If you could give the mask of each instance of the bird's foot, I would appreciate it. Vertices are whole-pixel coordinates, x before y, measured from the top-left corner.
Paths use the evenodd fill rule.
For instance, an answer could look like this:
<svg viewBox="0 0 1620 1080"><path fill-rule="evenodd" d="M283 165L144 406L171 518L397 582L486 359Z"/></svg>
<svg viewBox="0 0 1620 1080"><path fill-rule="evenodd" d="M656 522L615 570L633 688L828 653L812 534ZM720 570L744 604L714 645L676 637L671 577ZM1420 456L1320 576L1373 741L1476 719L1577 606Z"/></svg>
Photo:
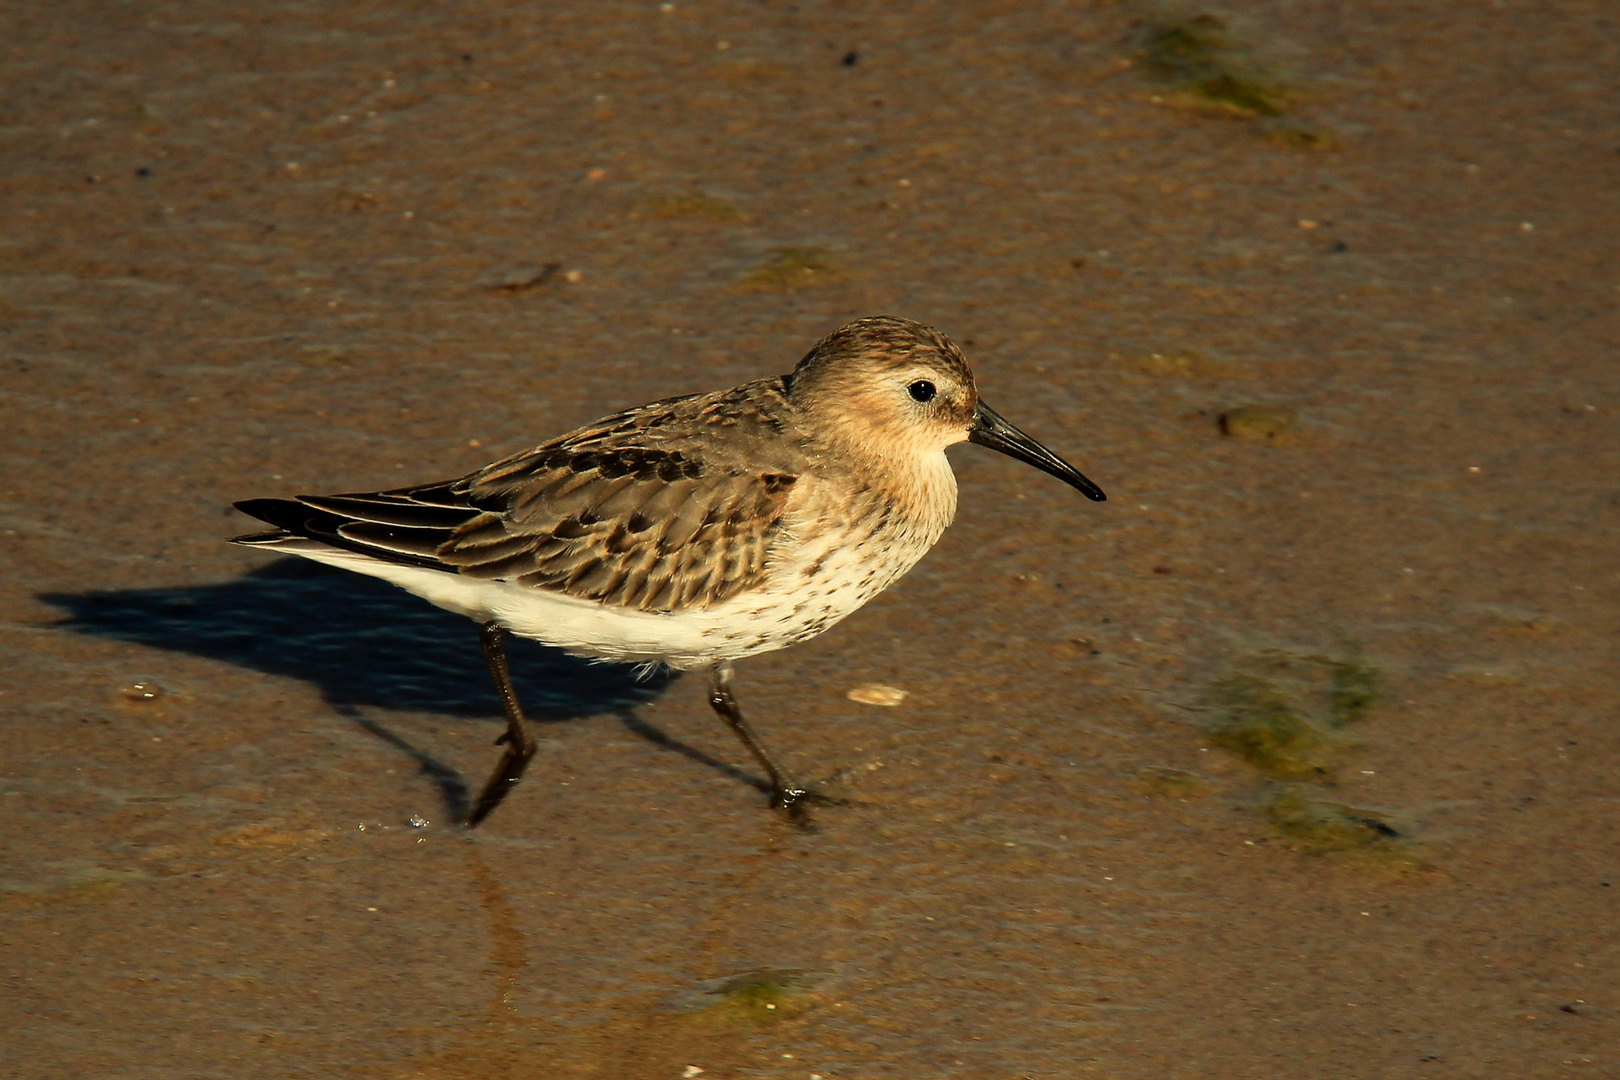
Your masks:
<svg viewBox="0 0 1620 1080"><path fill-rule="evenodd" d="M827 795L813 789L795 788L791 787L774 792L771 799L771 807L779 809L791 809L798 806L819 805L847 805L849 800Z"/></svg>
<svg viewBox="0 0 1620 1080"><path fill-rule="evenodd" d="M808 823L808 810L814 806L847 806L852 804L852 800L830 795L821 790L824 786L840 779L847 770L840 770L806 787L787 785L773 792L771 802L773 808L784 810L791 819L800 823Z"/></svg>

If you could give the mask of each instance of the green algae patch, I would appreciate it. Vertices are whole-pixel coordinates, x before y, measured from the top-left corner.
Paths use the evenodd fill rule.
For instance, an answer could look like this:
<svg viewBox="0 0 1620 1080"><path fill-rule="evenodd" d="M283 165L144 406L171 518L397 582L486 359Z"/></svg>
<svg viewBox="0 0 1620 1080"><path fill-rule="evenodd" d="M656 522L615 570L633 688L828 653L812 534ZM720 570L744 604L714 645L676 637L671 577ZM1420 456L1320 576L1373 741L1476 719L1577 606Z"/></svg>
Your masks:
<svg viewBox="0 0 1620 1080"><path fill-rule="evenodd" d="M825 284L841 276L841 269L828 252L820 248L782 248L774 251L765 259L748 269L737 281L737 289L746 292L793 292Z"/></svg>
<svg viewBox="0 0 1620 1080"><path fill-rule="evenodd" d="M1350 850L1398 838L1400 834L1380 814L1348 805L1312 798L1295 788L1281 788L1273 793L1267 804L1267 814L1278 831L1318 852Z"/></svg>
<svg viewBox="0 0 1620 1080"><path fill-rule="evenodd" d="M698 190L684 193L655 195L643 202L639 210L645 216L659 219L699 221L720 224L746 222L746 216L726 201Z"/></svg>
<svg viewBox="0 0 1620 1080"><path fill-rule="evenodd" d="M1240 670L1259 673L1279 684L1319 726L1331 729L1344 728L1359 722L1375 708L1383 687L1383 673L1367 660L1360 645L1353 640L1344 640L1337 655L1297 652L1281 649L1270 649L1252 655L1239 665Z"/></svg>
<svg viewBox="0 0 1620 1080"><path fill-rule="evenodd" d="M1281 786L1271 792L1265 807L1270 822L1286 840L1307 854L1366 860L1385 870L1403 873L1423 869L1427 865L1413 849L1408 839L1379 811L1312 797L1297 787Z"/></svg>
<svg viewBox="0 0 1620 1080"><path fill-rule="evenodd" d="M1206 13L1152 19L1139 25L1133 35L1134 60L1151 78L1166 85L1168 93L1160 100L1166 104L1245 119L1281 116L1295 96L1279 77L1253 59L1230 35L1223 20Z"/></svg>
<svg viewBox="0 0 1620 1080"><path fill-rule="evenodd" d="M1314 779L1329 776L1333 747L1328 737L1304 716L1294 701L1276 684L1256 676L1239 674L1225 679L1214 688L1219 720L1209 736L1214 743L1274 779Z"/></svg>
<svg viewBox="0 0 1620 1080"><path fill-rule="evenodd" d="M1366 660L1358 643L1346 641L1337 655L1310 654L1275 648L1249 655L1235 665L1235 670L1212 686L1208 701L1216 720L1208 732L1211 741L1275 780L1325 780L1331 777L1335 761L1356 748L1340 731L1364 719L1375 708L1382 688L1382 673Z"/></svg>
<svg viewBox="0 0 1620 1080"><path fill-rule="evenodd" d="M1341 727L1358 722L1372 709L1377 700L1382 681L1381 673L1365 661L1358 646L1348 646L1348 654L1344 659L1308 658L1326 666L1330 673L1328 693L1331 718L1334 725Z"/></svg>
<svg viewBox="0 0 1620 1080"><path fill-rule="evenodd" d="M1206 698L1206 739L1245 762L1267 779L1255 796L1264 818L1288 845L1306 854L1353 861L1361 873L1401 875L1428 868L1409 838L1383 812L1334 801L1320 796L1336 786L1335 769L1361 749L1344 729L1365 719L1377 706L1383 683L1383 673L1366 659L1358 643L1347 639L1333 656L1271 648L1242 657L1225 677L1212 684Z"/></svg>
<svg viewBox="0 0 1620 1080"><path fill-rule="evenodd" d="M1218 428L1222 436L1240 441L1282 446L1294 445L1303 441L1304 431L1296 412L1290 409L1272 406L1250 404L1223 411L1217 418Z"/></svg>
<svg viewBox="0 0 1620 1080"><path fill-rule="evenodd" d="M710 985L705 993L719 1000L685 1014L695 1023L720 1029L768 1026L804 1013L811 1005L803 973L796 970L763 969L719 980Z"/></svg>

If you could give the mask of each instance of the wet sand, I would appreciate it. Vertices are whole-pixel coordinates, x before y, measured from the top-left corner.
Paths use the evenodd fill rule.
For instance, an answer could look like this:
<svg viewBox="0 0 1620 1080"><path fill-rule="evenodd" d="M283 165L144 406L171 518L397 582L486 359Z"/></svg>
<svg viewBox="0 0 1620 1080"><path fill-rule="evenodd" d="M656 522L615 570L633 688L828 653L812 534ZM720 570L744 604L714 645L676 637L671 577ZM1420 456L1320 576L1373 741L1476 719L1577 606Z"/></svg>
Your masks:
<svg viewBox="0 0 1620 1080"><path fill-rule="evenodd" d="M11 6L0 116L0 495L1 999L6 1074L17 1077L1031 1077L1604 1077L1620 1072L1617 575L1620 14L1605 3L1257 4L1229 10L1220 62L1257 81L1281 115L1229 116L1150 52L1172 15L1133 4L567 4L67 3ZM474 834L450 824L492 764L501 723L470 625L378 584L229 547L233 498L383 487L455 475L616 408L786 370L819 335L846 319L887 311L935 323L965 345L987 401L1095 477L1112 498L1101 507L1016 462L964 446L959 522L911 576L820 640L740 665L738 695L794 770L853 800L799 830L765 809L750 765L690 677L645 683L531 647L513 657L545 743L523 786ZM909 692L894 708L847 698L868 682Z"/></svg>

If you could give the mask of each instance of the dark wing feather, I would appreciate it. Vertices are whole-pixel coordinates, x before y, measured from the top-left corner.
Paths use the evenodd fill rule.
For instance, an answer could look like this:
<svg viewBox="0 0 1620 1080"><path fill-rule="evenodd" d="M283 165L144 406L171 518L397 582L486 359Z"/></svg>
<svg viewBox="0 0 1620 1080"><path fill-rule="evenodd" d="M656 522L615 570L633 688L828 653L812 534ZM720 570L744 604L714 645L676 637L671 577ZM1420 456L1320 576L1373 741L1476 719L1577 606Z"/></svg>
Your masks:
<svg viewBox="0 0 1620 1080"><path fill-rule="evenodd" d="M242 502L238 507L289 532L374 556L489 579L514 580L542 589L638 610L671 611L714 605L760 582L792 486L806 466L802 449L783 435L787 408L780 381L768 380L716 394L660 402L611 417L485 468L460 480L392 491Z"/></svg>
<svg viewBox="0 0 1620 1080"><path fill-rule="evenodd" d="M453 529L464 523L475 510L463 503L459 506L430 503L417 498L414 492L324 496L299 496L299 501L307 506L353 520L418 529Z"/></svg>
<svg viewBox="0 0 1620 1080"><path fill-rule="evenodd" d="M768 548L779 529L790 489L806 466L802 449L784 438L786 403L777 379L717 394L661 402L613 417L493 465L457 486L482 513L457 527L437 556L470 576L510 579L588 599L644 610L673 611L716 604L760 582Z"/></svg>
<svg viewBox="0 0 1620 1080"><path fill-rule="evenodd" d="M239 537L235 541L251 545L271 543L290 535L308 537L341 549L350 550L386 560L454 572L435 555L437 547L448 539L455 526L480 513L474 508L414 503L404 491L316 497L300 496L297 500L255 499L235 503L237 509L284 530L279 533Z"/></svg>

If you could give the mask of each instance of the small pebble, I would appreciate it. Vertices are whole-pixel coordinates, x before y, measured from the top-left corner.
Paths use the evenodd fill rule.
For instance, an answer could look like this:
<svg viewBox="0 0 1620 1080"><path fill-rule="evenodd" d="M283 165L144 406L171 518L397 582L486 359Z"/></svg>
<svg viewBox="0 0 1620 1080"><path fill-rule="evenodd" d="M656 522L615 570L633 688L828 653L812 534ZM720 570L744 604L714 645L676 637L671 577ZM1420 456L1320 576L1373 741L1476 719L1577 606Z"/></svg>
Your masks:
<svg viewBox="0 0 1620 1080"><path fill-rule="evenodd" d="M141 676L136 679L121 690L123 696L130 700L137 701L151 701L162 697L169 691L152 676Z"/></svg>
<svg viewBox="0 0 1620 1080"><path fill-rule="evenodd" d="M881 684L863 684L850 690L846 695L849 700L865 704L890 707L897 706L908 696L908 692L894 687Z"/></svg>

